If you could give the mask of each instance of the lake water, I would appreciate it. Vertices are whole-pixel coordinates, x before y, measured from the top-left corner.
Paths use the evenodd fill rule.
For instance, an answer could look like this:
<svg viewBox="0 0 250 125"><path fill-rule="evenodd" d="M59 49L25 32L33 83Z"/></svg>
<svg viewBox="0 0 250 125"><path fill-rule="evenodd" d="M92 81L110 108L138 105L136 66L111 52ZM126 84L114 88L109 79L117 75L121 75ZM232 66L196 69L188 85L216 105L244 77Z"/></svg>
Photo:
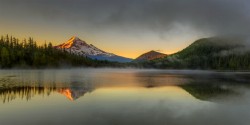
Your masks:
<svg viewBox="0 0 250 125"><path fill-rule="evenodd" d="M249 125L250 121L250 73L244 72L233 72L196 71L188 70L145 70L123 69L62 69L58 70L0 70L0 125Z"/></svg>

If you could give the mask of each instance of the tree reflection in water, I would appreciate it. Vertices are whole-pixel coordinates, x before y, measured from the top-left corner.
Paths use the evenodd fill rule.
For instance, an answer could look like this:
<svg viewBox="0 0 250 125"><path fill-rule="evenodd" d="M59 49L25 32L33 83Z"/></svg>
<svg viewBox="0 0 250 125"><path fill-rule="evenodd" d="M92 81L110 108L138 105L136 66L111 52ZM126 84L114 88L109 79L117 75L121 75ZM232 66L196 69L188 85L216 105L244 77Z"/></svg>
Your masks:
<svg viewBox="0 0 250 125"><path fill-rule="evenodd" d="M21 98L20 99L29 101L31 98L37 95L43 96L47 96L51 95L51 93L55 92L60 93L66 96L69 100L73 101L84 95L85 93L90 92L93 90L92 87L89 86L84 84L78 85L81 83L75 82L70 83L70 85L66 87L64 87L50 83L48 83L41 85L34 83L29 83L21 82L7 78L2 78L4 79L0 79L0 98L3 102L4 103L9 102L17 98Z"/></svg>
<svg viewBox="0 0 250 125"><path fill-rule="evenodd" d="M86 79L80 79L81 77L75 77L66 83L60 82L58 83L54 81L46 82L44 81L45 77L41 80L34 79L34 81L21 80L14 77L5 77L0 79L0 98L4 103L9 102L17 98L24 100L29 100L36 95L45 96L50 96L53 92L62 94L66 96L69 100L73 101L81 97L86 93L104 87L142 87L150 89L151 88L169 86L177 86L183 89L189 93L197 99L205 101L211 101L215 98L222 96L233 95L239 95L242 93L238 93L237 89L241 87L245 88L249 88L250 83L249 74L239 74L241 75L227 73L227 74L222 73L206 74L187 74L163 73L153 72L149 73L139 72L140 73L135 73L130 76L124 77L124 74L111 74L107 77L94 77L88 80L84 77ZM79 80L75 79L79 78ZM96 79L101 78L103 79Z"/></svg>

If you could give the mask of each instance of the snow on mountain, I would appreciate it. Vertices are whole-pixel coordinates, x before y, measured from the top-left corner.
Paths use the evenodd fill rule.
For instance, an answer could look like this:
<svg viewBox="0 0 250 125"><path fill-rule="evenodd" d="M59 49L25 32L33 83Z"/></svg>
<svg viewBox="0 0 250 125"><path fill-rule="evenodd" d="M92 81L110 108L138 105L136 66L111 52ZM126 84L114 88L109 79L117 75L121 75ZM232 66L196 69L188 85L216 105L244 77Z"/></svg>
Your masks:
<svg viewBox="0 0 250 125"><path fill-rule="evenodd" d="M82 40L77 37L73 37L66 42L57 46L54 47L58 49L63 49L67 51L68 52L75 54L80 55L94 59L100 60L104 60L120 62L128 62L132 61L131 59L115 55L116 54L109 53L102 50L98 48L91 44L87 44L86 42Z"/></svg>
<svg viewBox="0 0 250 125"><path fill-rule="evenodd" d="M93 56L94 55L99 55L114 56L114 54L105 52L105 51L99 49L93 45L91 43L90 45L86 43L86 42L82 40L77 37L73 37L66 42L57 46L56 47L56 48L65 49L67 51L75 54L88 56L89 55Z"/></svg>

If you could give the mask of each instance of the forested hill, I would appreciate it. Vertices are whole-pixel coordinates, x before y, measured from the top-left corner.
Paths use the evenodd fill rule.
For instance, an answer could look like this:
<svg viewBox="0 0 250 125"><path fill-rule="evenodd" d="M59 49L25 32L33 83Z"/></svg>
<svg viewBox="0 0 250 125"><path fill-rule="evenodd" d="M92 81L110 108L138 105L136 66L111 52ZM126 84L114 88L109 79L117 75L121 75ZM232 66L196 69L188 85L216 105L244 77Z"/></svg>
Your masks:
<svg viewBox="0 0 250 125"><path fill-rule="evenodd" d="M39 46L35 43L37 42L31 38L25 39L20 41L20 40L14 37L10 36L6 35L8 36L2 36L0 40L0 68L38 68L57 67L61 67L82 66L89 66L93 67L108 66L112 66L116 67L117 66L122 66L120 65L122 64L113 62L113 63L106 61L100 61L94 60L81 56L80 56L63 51L53 48L52 44L50 43Z"/></svg>
<svg viewBox="0 0 250 125"><path fill-rule="evenodd" d="M241 38L231 38L233 37L223 38L216 37L212 38L207 38L201 39L196 41L186 48L181 51L180 51L165 58L146 62L142 63L143 67L152 68L163 68L186 69L207 69L230 70L250 70L250 50L245 41L245 39Z"/></svg>

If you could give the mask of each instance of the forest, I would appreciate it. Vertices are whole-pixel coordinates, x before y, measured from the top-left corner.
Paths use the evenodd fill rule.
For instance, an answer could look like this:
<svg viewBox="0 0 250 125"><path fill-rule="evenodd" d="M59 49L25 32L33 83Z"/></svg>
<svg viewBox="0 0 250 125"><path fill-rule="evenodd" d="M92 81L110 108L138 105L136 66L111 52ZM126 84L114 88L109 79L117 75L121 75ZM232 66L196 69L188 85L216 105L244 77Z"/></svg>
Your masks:
<svg viewBox="0 0 250 125"><path fill-rule="evenodd" d="M103 67L108 66L117 67L121 67L124 65L116 62L101 61L97 60L93 60L87 57L84 57L69 53L65 51L55 49L52 44L51 42L46 43L46 42L42 45L37 45L37 42L32 38L31 37L27 39L19 40L18 38L11 36L7 35L5 36L1 36L0 43L0 68L4 69L5 68L57 68L64 67L62 68L69 67Z"/></svg>
<svg viewBox="0 0 250 125"><path fill-rule="evenodd" d="M12 36L7 35L5 36L1 36L0 43L0 68L4 69L7 68L50 68L85 67L116 67L123 68L127 67L138 68L145 68L168 69L193 69L226 70L250 70L250 50L243 43L244 39L222 38L208 38L200 39L196 41L181 51L170 55L164 58L155 59L150 61L138 62L133 61L129 63L124 63L95 60L68 52L64 50L59 50L53 47L51 42L46 43L46 42L42 45L37 45L36 41L31 38L20 40Z"/></svg>

